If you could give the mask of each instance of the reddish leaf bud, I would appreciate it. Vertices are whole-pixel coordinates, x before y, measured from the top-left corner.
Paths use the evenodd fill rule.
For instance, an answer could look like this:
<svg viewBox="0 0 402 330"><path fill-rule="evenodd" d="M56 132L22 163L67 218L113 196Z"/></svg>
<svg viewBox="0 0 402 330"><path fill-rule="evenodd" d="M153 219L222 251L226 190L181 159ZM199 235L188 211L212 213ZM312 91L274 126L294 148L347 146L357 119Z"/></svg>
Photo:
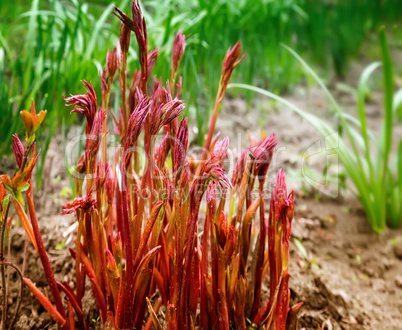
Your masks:
<svg viewBox="0 0 402 330"><path fill-rule="evenodd" d="M132 114L131 115L129 119L128 126L128 138L127 140L130 145L134 145L138 139L140 132L141 132L142 126L148 113L150 104L149 105L149 100L147 97L143 97Z"/></svg>
<svg viewBox="0 0 402 330"><path fill-rule="evenodd" d="M228 83L235 67L243 60L245 55L241 56L242 54L241 47L241 43L242 42L238 41L233 48L229 48L225 56L222 69L222 73L220 83L220 87L218 97L218 101L222 101Z"/></svg>
<svg viewBox="0 0 402 330"><path fill-rule="evenodd" d="M273 133L271 136L263 139L257 144L253 152L255 159L256 168L255 169L255 174L260 182L264 182L268 170L272 159L273 151L279 141Z"/></svg>
<svg viewBox="0 0 402 330"><path fill-rule="evenodd" d="M155 153L156 158L157 162L156 163L159 168L163 169L165 161L167 159L170 148L170 139L169 132L166 132L166 133L163 137L160 144Z"/></svg>
<svg viewBox="0 0 402 330"><path fill-rule="evenodd" d="M106 165L108 169L106 172L105 187L105 191L107 198L108 204L111 205L113 204L114 195L115 187L115 181L113 175L113 174L110 163L108 161Z"/></svg>
<svg viewBox="0 0 402 330"><path fill-rule="evenodd" d="M236 244L236 238L235 229L233 225L230 225L229 229L226 235L226 242L224 248L224 252L225 254L226 260L230 261L235 250Z"/></svg>
<svg viewBox="0 0 402 330"><path fill-rule="evenodd" d="M67 204L63 206L63 209L62 214L69 214L74 212L79 209L81 209L85 212L86 211L96 204L96 200L91 198L93 191L92 189L88 194L87 196L75 198L73 202L67 203Z"/></svg>
<svg viewBox="0 0 402 330"><path fill-rule="evenodd" d="M77 172L82 174L85 173L86 169L85 162L85 154L81 156L77 162L76 170Z"/></svg>
<svg viewBox="0 0 402 330"><path fill-rule="evenodd" d="M186 38L180 30L176 35L174 40L172 52L172 69L173 75L176 75L179 69L180 63L184 53L186 45L185 40Z"/></svg>
<svg viewBox="0 0 402 330"><path fill-rule="evenodd" d="M222 166L223 162L226 157L228 148L229 148L229 138L227 137L226 136L223 140L217 141L214 147L211 158L212 157L215 157L217 163Z"/></svg>
<svg viewBox="0 0 402 330"><path fill-rule="evenodd" d="M187 189L188 186L189 188L190 182L190 166L188 161L187 158L184 162L184 163L181 176L181 188L183 189Z"/></svg>
<svg viewBox="0 0 402 330"><path fill-rule="evenodd" d="M222 212L220 215L219 221L217 225L216 232L217 230L217 238L218 242L222 249L225 247L227 235L228 227L227 219L226 215Z"/></svg>
<svg viewBox="0 0 402 330"><path fill-rule="evenodd" d="M94 119L90 133L87 137L85 149L87 159L95 158L99 150L102 138L104 134L103 129L104 123L106 116L106 111L98 111L95 115Z"/></svg>
<svg viewBox="0 0 402 330"><path fill-rule="evenodd" d="M129 48L131 36L131 31L129 27L125 24L122 21L120 29L120 40L119 40L121 52L127 55Z"/></svg>
<svg viewBox="0 0 402 330"><path fill-rule="evenodd" d="M184 163L185 157L186 159L188 144L188 129L187 118L184 118L181 122L179 128L177 132L175 141L174 146L174 153L173 172L178 174L180 173Z"/></svg>
<svg viewBox="0 0 402 330"><path fill-rule="evenodd" d="M153 49L153 50L149 52L147 60L148 62L148 77L150 77L154 67L159 54L158 55L159 50L156 48Z"/></svg>
<svg viewBox="0 0 402 330"><path fill-rule="evenodd" d="M92 128L93 123L97 109L97 101L96 94L90 82L89 83L84 80L81 82L86 86L85 91L86 89L86 94L76 95L72 95L68 98L64 98L67 103L66 106L76 106L71 112L76 112L85 114L87 121L85 133L89 134Z"/></svg>
<svg viewBox="0 0 402 330"><path fill-rule="evenodd" d="M125 164L126 166L129 162L131 157L131 152L128 150L135 145L137 141L141 131L144 122L148 113L150 105L148 98L144 96L138 104L136 108L130 116L128 123L128 130L126 142L124 147L124 151L123 155Z"/></svg>
<svg viewBox="0 0 402 330"><path fill-rule="evenodd" d="M18 167L21 168L23 156L24 156L24 148L19 138L16 134L13 134L12 137L12 147L16 160Z"/></svg>
<svg viewBox="0 0 402 330"><path fill-rule="evenodd" d="M155 136L163 126L168 124L180 115L184 108L182 101L175 99L168 102L161 104L157 110L152 113L151 119L150 134ZM164 89L159 89L162 90Z"/></svg>
<svg viewBox="0 0 402 330"><path fill-rule="evenodd" d="M234 187L238 186L240 184L245 171L247 162L250 153L250 147L242 151L241 155L236 163L232 176L232 183Z"/></svg>
<svg viewBox="0 0 402 330"><path fill-rule="evenodd" d="M96 177L95 184L97 191L97 192L101 190L104 187L108 174L111 170L111 166L109 162L108 162L105 164L102 163L102 161L99 161L97 165L96 172Z"/></svg>
<svg viewBox="0 0 402 330"><path fill-rule="evenodd" d="M146 82L147 79L148 70L147 55L148 57L147 46L147 37L146 26L145 21L142 15L141 9L138 1L133 1L132 6L132 19L115 6L114 14L120 19L122 23L135 33L139 49L139 61L141 65L142 73L144 76Z"/></svg>
<svg viewBox="0 0 402 330"><path fill-rule="evenodd" d="M109 49L107 52L107 54L106 61L108 74L112 80L118 68L120 60L118 56L116 48L115 47L111 53Z"/></svg>

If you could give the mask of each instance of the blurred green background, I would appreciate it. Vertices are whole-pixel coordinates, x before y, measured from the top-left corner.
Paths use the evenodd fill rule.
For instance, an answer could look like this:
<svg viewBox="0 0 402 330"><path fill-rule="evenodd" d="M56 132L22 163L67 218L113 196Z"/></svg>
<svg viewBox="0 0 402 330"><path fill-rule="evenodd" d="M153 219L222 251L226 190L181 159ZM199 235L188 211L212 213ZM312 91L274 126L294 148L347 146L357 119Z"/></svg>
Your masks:
<svg viewBox="0 0 402 330"><path fill-rule="evenodd" d="M303 73L293 56L282 47L281 43L289 45L325 76L334 73L341 77L347 74L349 61L358 54L364 41L383 24L391 26L402 19L401 0L236 0L143 0L141 4L147 24L150 47L159 46L160 52L154 73L167 79L170 72L171 49L175 33L180 29L185 35L189 35L180 73L183 77L183 97L198 128L198 142L202 142L215 96L224 55L229 46L240 40L247 55L244 61L236 70L232 80L260 86L276 93L291 92L295 85L303 79ZM67 128L76 117L69 116L69 110L64 106L63 95L82 93L81 79L91 80L96 90L100 91L99 72L105 62L107 49L112 49L117 43L119 31L119 20L111 14L114 4L129 13L131 1L127 0L106 1L52 0L16 0L0 2L0 151L2 155L10 152L11 133L21 133L20 121L17 117L20 110L29 108L31 98L35 99L38 109L48 109L46 127L38 138L45 140L45 152L52 135L56 133L63 122ZM136 49L133 41L129 61L129 72L138 66Z"/></svg>

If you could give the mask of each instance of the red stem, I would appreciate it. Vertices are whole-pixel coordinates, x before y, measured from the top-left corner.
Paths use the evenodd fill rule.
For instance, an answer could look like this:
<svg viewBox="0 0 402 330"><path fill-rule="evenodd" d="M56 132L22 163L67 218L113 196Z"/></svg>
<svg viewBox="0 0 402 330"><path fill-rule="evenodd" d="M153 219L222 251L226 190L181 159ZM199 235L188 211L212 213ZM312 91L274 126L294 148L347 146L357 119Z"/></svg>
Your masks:
<svg viewBox="0 0 402 330"><path fill-rule="evenodd" d="M85 328L86 329L88 329L88 327L84 320L84 315L81 307L78 302L77 298L72 289L68 285L63 285L62 283L58 282L57 283L58 285L61 290L65 293L68 298L68 300L71 305L74 309L77 314L78 320L81 326Z"/></svg>
<svg viewBox="0 0 402 330"><path fill-rule="evenodd" d="M207 214L205 219L203 236L202 245L202 252L201 275L201 286L200 309L200 326L206 329L209 325L208 320L208 315L206 305L207 307L207 296L206 281L208 269L208 250L209 228L209 223L213 218L211 207L207 207Z"/></svg>
<svg viewBox="0 0 402 330"><path fill-rule="evenodd" d="M38 253L51 291L58 312L65 320L66 316L62 301L54 275L43 242L40 232L36 215L36 213L33 201L32 180L30 180L31 182L30 186L26 193L28 205L28 208L31 220L33 230L38 249Z"/></svg>
<svg viewBox="0 0 402 330"><path fill-rule="evenodd" d="M81 268L81 239L83 227L83 222L85 221L85 217L84 215L84 219L78 219L78 226L76 244L76 250L77 254L75 264L76 276L77 297L79 305L82 306L82 300L84 293L84 288L83 288L85 285L83 281L82 282L83 271Z"/></svg>
<svg viewBox="0 0 402 330"><path fill-rule="evenodd" d="M264 185L264 181L260 181L259 188L259 193L261 201L260 212L260 232L259 247L257 259L255 277L254 300L251 315L253 318L257 313L260 305L261 297L262 273L263 269L265 246L266 238L266 234L267 228L266 230L265 216L264 193L263 189Z"/></svg>
<svg viewBox="0 0 402 330"><path fill-rule="evenodd" d="M127 292L125 294L124 301L125 311L123 319L123 325L130 322L129 318L131 317L133 311L133 307L132 303L134 293L133 282L134 271L133 264L133 256L131 235L129 215L128 202L128 197L127 186L122 192L122 201L123 229L124 234L123 236L123 244L125 245L126 259L127 280L126 287Z"/></svg>
<svg viewBox="0 0 402 330"><path fill-rule="evenodd" d="M221 106L221 102L218 97L219 93L218 94L215 103L213 113L211 119L207 136L205 141L201 158L197 168L196 175L196 177L198 177L200 173L203 163L207 160L211 143L215 128L215 126Z"/></svg>
<svg viewBox="0 0 402 330"><path fill-rule="evenodd" d="M26 278L24 278L24 282L42 305L48 312L51 316L62 329L68 329L67 325L66 324L66 318L61 315L53 306L47 297L37 288L36 287L30 279Z"/></svg>
<svg viewBox="0 0 402 330"><path fill-rule="evenodd" d="M115 320L116 326L119 330L122 326L123 322L124 310L124 306L126 290L126 283L127 285L126 276L126 270L124 269L123 268L120 278L119 290L118 297Z"/></svg>
<svg viewBox="0 0 402 330"><path fill-rule="evenodd" d="M185 261L183 269L182 295L180 301L180 305L181 314L179 318L182 322L182 325L188 326L188 312L189 284L189 280L191 260L193 256L194 238L195 236L196 226L198 222L198 214L200 205L200 201L202 197L202 192L200 195L195 197L195 200L192 201L191 219L188 226L187 230L186 239L186 250Z"/></svg>
<svg viewBox="0 0 402 330"><path fill-rule="evenodd" d="M226 297L226 262L224 252L220 245L216 246L217 252L217 286L218 286L216 294L217 296L217 303L218 317L219 329L229 329L229 319L227 302Z"/></svg>

